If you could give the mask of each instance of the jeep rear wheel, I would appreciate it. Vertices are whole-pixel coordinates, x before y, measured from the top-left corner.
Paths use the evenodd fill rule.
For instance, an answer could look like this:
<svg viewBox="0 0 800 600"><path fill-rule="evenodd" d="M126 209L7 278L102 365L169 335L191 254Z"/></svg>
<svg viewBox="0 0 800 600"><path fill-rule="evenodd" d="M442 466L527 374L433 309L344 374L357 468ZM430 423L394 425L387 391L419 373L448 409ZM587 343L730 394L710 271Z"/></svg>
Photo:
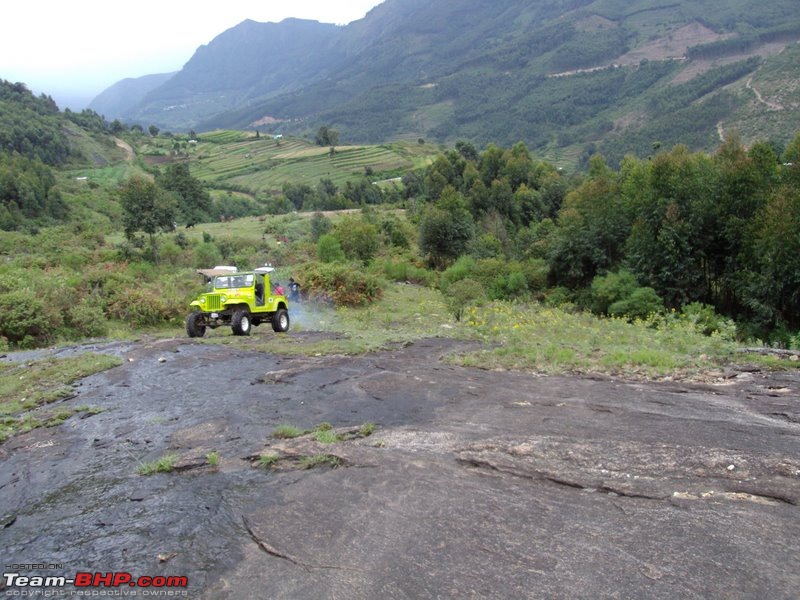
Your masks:
<svg viewBox="0 0 800 600"><path fill-rule="evenodd" d="M203 337L206 331L206 327L202 313L196 312L188 314L186 321L186 329L187 333L190 338Z"/></svg>
<svg viewBox="0 0 800 600"><path fill-rule="evenodd" d="M289 318L288 311L284 309L280 309L274 313L272 320L272 327L275 332L287 332L290 326L290 322Z"/></svg>
<svg viewBox="0 0 800 600"><path fill-rule="evenodd" d="M251 321L249 313L246 309L239 309L232 316L231 324L234 335L245 336L250 335L251 327Z"/></svg>

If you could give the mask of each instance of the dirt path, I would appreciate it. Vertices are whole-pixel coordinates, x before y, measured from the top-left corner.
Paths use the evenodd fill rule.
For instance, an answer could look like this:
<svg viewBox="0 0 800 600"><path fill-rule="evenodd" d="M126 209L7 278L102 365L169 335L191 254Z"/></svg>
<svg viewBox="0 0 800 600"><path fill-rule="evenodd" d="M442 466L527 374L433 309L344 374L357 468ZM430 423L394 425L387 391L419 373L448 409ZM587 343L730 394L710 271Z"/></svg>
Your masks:
<svg viewBox="0 0 800 600"><path fill-rule="evenodd" d="M124 349L124 365L86 380L71 403L102 407L105 412L20 436L0 446L0 552L5 562L62 563L67 574L80 570L188 577L190 598L618 598L794 598L800 586L800 508L800 373L743 373L721 386L631 383L604 378L536 376L453 367L438 360L445 354L473 348L469 343L435 339L359 357L282 358L180 339ZM307 429L329 421L348 440L324 445L309 435L287 441L270 435L279 423ZM177 471L145 477L136 474L137 466L168 454L176 455ZM256 466L262 453L278 456L272 469ZM369 438L356 433L368 421L377 425ZM323 464L307 470L308 457L321 457ZM217 466L207 464L212 451L219 457Z"/></svg>
<svg viewBox="0 0 800 600"><path fill-rule="evenodd" d="M784 108L781 104L765 100L759 90L752 85L752 77L747 80L746 87L754 93L759 103L764 105L771 110L783 110Z"/></svg>
<svg viewBox="0 0 800 600"><path fill-rule="evenodd" d="M132 147L128 143L123 140L119 138L114 138L116 146L123 150L126 156L127 162L133 162L135 159L135 153Z"/></svg>

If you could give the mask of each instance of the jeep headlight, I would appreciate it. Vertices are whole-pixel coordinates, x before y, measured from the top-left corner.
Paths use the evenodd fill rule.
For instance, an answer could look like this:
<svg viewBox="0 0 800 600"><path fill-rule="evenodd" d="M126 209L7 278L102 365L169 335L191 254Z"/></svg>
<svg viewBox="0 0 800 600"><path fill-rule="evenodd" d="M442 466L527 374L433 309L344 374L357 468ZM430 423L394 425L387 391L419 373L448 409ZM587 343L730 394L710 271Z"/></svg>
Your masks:
<svg viewBox="0 0 800 600"><path fill-rule="evenodd" d="M227 297L224 295L223 294L220 298L221 303L223 303L223 304L227 302Z"/></svg>

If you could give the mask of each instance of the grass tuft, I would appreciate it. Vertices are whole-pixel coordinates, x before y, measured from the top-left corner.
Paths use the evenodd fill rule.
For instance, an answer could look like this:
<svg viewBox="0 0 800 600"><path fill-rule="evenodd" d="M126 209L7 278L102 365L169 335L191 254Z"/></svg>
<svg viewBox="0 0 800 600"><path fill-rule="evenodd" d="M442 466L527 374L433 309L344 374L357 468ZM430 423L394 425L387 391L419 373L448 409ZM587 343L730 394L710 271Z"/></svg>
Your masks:
<svg viewBox="0 0 800 600"><path fill-rule="evenodd" d="M277 426L272 433L273 437L277 438L286 439L290 439L298 437L304 434L305 432L297 427L285 424Z"/></svg>
<svg viewBox="0 0 800 600"><path fill-rule="evenodd" d="M158 473L166 473L171 472L174 468L175 463L177 459L176 455L171 454L162 457L154 461L140 464L137 470L137 474L144 476L148 476Z"/></svg>
<svg viewBox="0 0 800 600"><path fill-rule="evenodd" d="M341 466L343 464L341 459L333 455L325 454L317 454L317 455L301 457L300 464L301 468L306 469L310 469L321 466L327 466L334 468Z"/></svg>
<svg viewBox="0 0 800 600"><path fill-rule="evenodd" d="M259 456L259 467L270 468L277 464L280 459L280 455L276 453L264 453Z"/></svg>

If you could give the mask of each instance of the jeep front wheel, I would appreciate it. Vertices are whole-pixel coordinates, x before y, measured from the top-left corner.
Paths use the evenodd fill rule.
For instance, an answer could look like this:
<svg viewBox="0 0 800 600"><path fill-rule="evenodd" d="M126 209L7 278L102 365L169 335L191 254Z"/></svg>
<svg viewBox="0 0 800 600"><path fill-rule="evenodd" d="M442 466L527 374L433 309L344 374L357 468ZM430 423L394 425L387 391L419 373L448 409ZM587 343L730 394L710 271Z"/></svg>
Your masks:
<svg viewBox="0 0 800 600"><path fill-rule="evenodd" d="M189 314L186 320L186 329L187 333L190 338L203 337L206 331L206 327L203 315L198 312L194 312Z"/></svg>
<svg viewBox="0 0 800 600"><path fill-rule="evenodd" d="M275 332L287 332L290 326L290 322L289 318L288 311L284 309L280 309L274 313L272 320L272 327Z"/></svg>
<svg viewBox="0 0 800 600"><path fill-rule="evenodd" d="M235 312L232 317L231 324L234 335L245 336L250 335L251 327L251 321L249 313L246 309L240 309Z"/></svg>

